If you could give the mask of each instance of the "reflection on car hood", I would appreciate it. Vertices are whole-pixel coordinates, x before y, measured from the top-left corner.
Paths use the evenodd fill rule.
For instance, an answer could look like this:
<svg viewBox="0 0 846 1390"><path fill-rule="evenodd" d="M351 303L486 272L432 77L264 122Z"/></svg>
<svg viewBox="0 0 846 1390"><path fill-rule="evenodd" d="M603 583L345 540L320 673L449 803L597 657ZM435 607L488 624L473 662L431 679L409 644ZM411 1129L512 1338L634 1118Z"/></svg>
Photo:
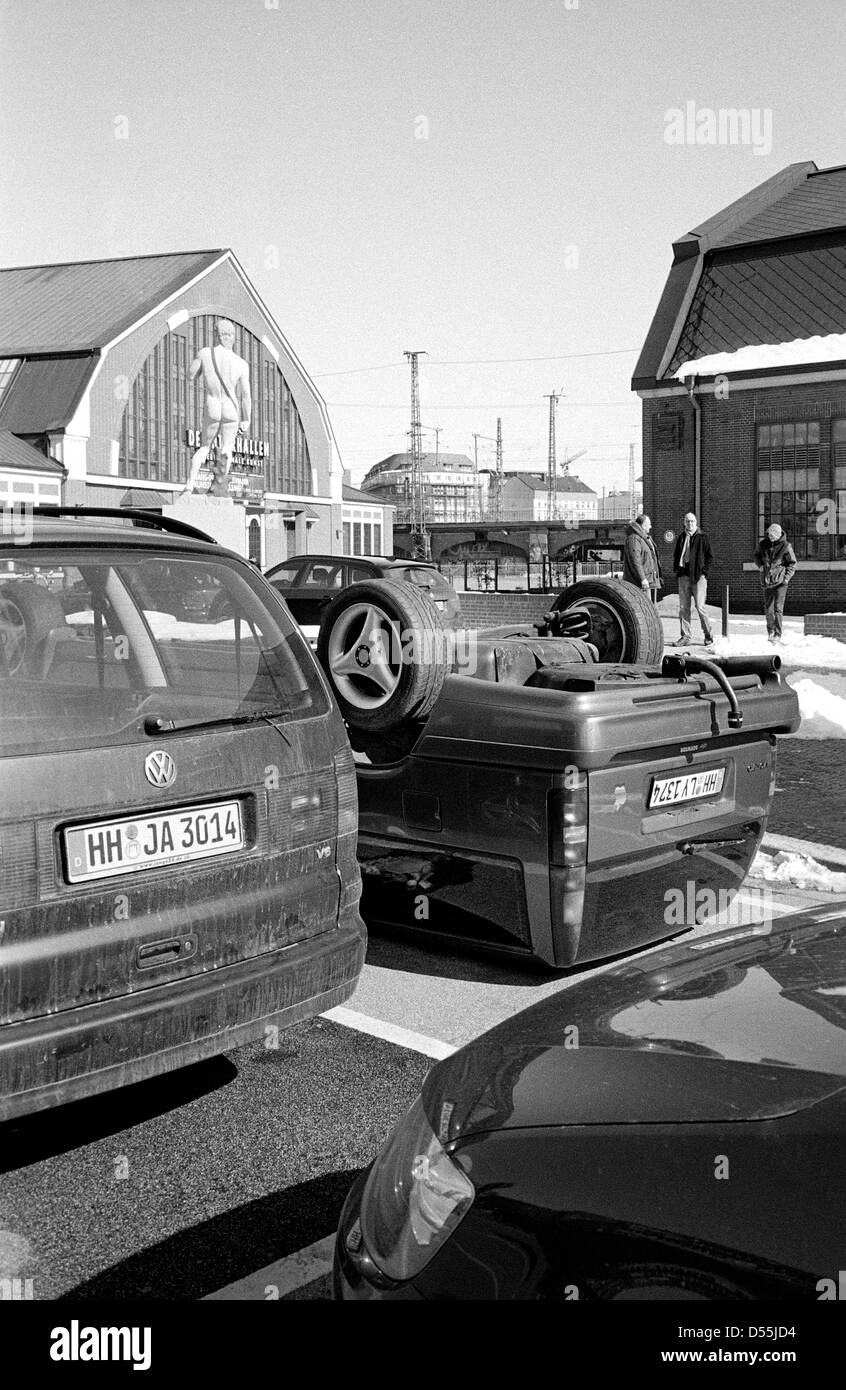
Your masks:
<svg viewBox="0 0 846 1390"><path fill-rule="evenodd" d="M797 915L761 936L761 928L737 929L655 952L559 992L494 1029L432 1070L425 1089L427 1110L437 1132L450 1140L485 1130L545 1125L701 1122L771 1118L800 1110L846 1087L846 916L820 910Z"/></svg>

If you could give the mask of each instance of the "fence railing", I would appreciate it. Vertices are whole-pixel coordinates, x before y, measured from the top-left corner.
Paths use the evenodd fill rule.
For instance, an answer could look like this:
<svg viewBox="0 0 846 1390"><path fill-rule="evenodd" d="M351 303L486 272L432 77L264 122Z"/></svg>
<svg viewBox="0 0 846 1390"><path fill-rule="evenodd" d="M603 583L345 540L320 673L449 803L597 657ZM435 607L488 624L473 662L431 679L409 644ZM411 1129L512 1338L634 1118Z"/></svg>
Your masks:
<svg viewBox="0 0 846 1390"><path fill-rule="evenodd" d="M580 578L620 573L620 563L615 561L553 561L546 557L539 561L524 561L496 557L455 562L441 562L438 568L454 587L469 592L557 592Z"/></svg>

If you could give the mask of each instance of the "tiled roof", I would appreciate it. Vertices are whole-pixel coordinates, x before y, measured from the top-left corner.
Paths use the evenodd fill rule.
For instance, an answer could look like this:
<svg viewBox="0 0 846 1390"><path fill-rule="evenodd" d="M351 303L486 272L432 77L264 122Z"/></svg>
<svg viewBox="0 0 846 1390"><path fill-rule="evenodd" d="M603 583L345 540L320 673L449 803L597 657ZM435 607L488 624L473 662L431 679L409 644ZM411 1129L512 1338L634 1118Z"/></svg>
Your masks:
<svg viewBox="0 0 846 1390"><path fill-rule="evenodd" d="M505 473L505 480L509 481L513 479L523 483L532 491L548 491L548 484L546 474L523 473ZM558 476L555 492L578 493L589 495L596 495L594 491L580 479L573 475Z"/></svg>
<svg viewBox="0 0 846 1390"><path fill-rule="evenodd" d="M0 428L20 434L34 434L62 428L72 417L98 359L95 355L82 354L77 356L35 358L24 360L0 402Z"/></svg>
<svg viewBox="0 0 846 1390"><path fill-rule="evenodd" d="M671 376L680 363L745 346L780 343L846 331L846 165L819 171L812 162L790 165L674 243L674 262L633 376L633 389L640 389Z"/></svg>
<svg viewBox="0 0 846 1390"><path fill-rule="evenodd" d="M225 254L221 249L204 251L41 266L0 269L0 357L101 348Z"/></svg>
<svg viewBox="0 0 846 1390"><path fill-rule="evenodd" d="M708 257L667 374L671 375L683 361L749 345L778 343L846 331L846 236L841 241L813 250L747 252Z"/></svg>
<svg viewBox="0 0 846 1390"><path fill-rule="evenodd" d="M812 173L797 187L787 193L770 207L760 212L714 244L723 247L745 245L761 241L813 234L839 227L846 227L846 166Z"/></svg>
<svg viewBox="0 0 846 1390"><path fill-rule="evenodd" d="M64 478L66 471L60 462L51 456L46 456L27 442L18 438L10 430L0 430L0 469L8 469L33 472L41 472Z"/></svg>
<svg viewBox="0 0 846 1390"><path fill-rule="evenodd" d="M348 503L362 503L372 506L384 506L393 505L384 502L373 492L360 490L344 483L342 486L342 501Z"/></svg>

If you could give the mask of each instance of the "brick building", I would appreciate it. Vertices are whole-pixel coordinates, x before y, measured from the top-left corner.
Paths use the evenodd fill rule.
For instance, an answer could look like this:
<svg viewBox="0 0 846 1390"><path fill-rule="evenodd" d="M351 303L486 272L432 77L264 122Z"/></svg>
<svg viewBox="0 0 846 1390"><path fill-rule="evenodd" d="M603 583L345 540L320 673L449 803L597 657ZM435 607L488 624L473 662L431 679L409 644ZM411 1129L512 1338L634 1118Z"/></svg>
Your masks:
<svg viewBox="0 0 846 1390"><path fill-rule="evenodd" d="M800 562L789 593L792 611L820 612L846 606L846 166L821 170L810 162L789 166L673 244L673 265L631 382L643 402L644 509L651 515L665 573L671 569L672 538L680 531L684 512L694 509L716 550L710 597L717 600L724 584L730 584L733 608L747 610L760 607L759 578L752 559L757 538L772 520L782 523Z"/></svg>

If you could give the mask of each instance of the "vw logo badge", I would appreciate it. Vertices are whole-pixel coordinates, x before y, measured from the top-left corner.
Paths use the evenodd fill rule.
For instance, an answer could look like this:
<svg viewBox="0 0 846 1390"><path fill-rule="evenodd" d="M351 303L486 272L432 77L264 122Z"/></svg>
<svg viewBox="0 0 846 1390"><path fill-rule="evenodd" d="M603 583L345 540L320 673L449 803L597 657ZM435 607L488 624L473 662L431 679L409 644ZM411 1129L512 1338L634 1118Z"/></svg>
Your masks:
<svg viewBox="0 0 846 1390"><path fill-rule="evenodd" d="M147 755L144 766L147 779L154 787L163 788L172 785L176 777L176 765L170 754L162 750L156 750Z"/></svg>

